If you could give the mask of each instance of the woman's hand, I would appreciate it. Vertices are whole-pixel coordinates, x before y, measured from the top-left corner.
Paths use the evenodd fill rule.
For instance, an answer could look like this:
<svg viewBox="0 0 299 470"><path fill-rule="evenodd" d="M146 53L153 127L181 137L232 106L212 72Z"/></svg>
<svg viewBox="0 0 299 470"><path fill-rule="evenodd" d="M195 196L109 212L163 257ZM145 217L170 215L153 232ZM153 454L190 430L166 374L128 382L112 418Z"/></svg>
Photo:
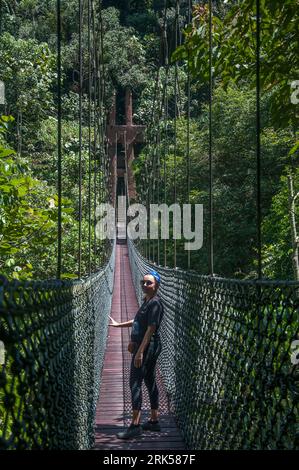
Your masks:
<svg viewBox="0 0 299 470"><path fill-rule="evenodd" d="M143 353L138 351L135 356L134 361L134 365L136 368L140 368L142 366L143 358Z"/></svg>
<svg viewBox="0 0 299 470"><path fill-rule="evenodd" d="M109 326L118 327L119 325L120 324L116 321L110 316L108 317L111 319L111 323L110 321Z"/></svg>
<svg viewBox="0 0 299 470"><path fill-rule="evenodd" d="M133 354L135 349L136 343L132 342L131 341L128 345L128 351L132 354Z"/></svg>

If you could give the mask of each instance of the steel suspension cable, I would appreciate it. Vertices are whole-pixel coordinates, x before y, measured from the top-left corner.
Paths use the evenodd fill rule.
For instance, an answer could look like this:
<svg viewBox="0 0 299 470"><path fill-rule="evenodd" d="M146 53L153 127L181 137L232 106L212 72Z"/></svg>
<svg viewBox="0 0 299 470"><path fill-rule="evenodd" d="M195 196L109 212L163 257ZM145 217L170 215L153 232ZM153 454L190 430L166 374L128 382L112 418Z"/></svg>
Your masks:
<svg viewBox="0 0 299 470"><path fill-rule="evenodd" d="M96 36L94 37L95 67L95 82L97 89L97 95L95 113L96 111L95 120L97 123L97 128L99 128L99 134L101 138L100 147L98 166L98 171L99 179L98 177L99 191L98 197L100 203L106 200L105 188L106 182L105 156L104 145L103 109L104 88L105 81L103 81L104 72L103 51L103 30L101 6L101 0L98 3L99 8L99 12L98 16L99 20L99 38ZM98 56L96 44L99 39L99 42L99 54ZM95 12L94 17L95 19Z"/></svg>
<svg viewBox="0 0 299 470"><path fill-rule="evenodd" d="M104 58L104 30L101 9L101 0L100 2L100 13L99 11L100 19L100 57L101 59L100 64L101 66L99 72L100 74L101 106L100 113L101 111L101 116L103 139L104 143L104 135L106 123L106 114L104 114L105 109L104 104L106 101L106 83L105 78L106 74L106 70ZM105 177L105 201L108 201L111 196L108 191L109 173L109 167L110 163L109 160L108 141L106 150L103 156L103 165Z"/></svg>
<svg viewBox="0 0 299 470"><path fill-rule="evenodd" d="M151 117L149 129L151 129L151 125L156 133L156 120L155 122L156 114L156 102L159 110L158 92L159 94L160 71L160 62L157 68L157 72L155 84L154 95L152 107ZM158 191L158 185L155 185L155 167L157 156L157 148L158 147L154 146L154 151L153 172L153 176L150 181L153 185L152 191L153 203L155 198L155 187ZM155 242L153 239L153 260L155 263ZM159 235L158 233L157 254L157 259L159 259ZM162 55L163 49L162 45L162 41L160 41L160 56ZM165 25L166 19L166 15L164 15L163 21L163 25ZM150 136L150 142L153 138L152 132ZM159 112L158 114L158 121L159 119ZM159 178L159 175L156 176Z"/></svg>
<svg viewBox="0 0 299 470"><path fill-rule="evenodd" d="M127 131L124 131L124 151L125 169L125 176L126 174L125 183L125 193L127 194L127 198L126 199L129 207L130 205L130 196L129 191L128 176L128 172L127 153Z"/></svg>
<svg viewBox="0 0 299 470"><path fill-rule="evenodd" d="M61 175L62 171L62 122L61 83L61 1L57 0L56 6L57 24L57 116L58 114L57 123L57 173L58 175L57 180L58 202L58 235L57 258L57 278L60 279L61 277L62 261L62 207L61 203L62 191L62 179Z"/></svg>
<svg viewBox="0 0 299 470"><path fill-rule="evenodd" d="M163 32L164 44L165 69L166 73L165 82L165 89L164 87L165 92L164 99L165 97L164 106L164 120L165 126L164 160L164 203L167 204L167 186L166 163L166 155L168 155L168 83L169 61L169 54L167 34L167 23L165 20ZM167 241L165 237L164 242L164 266L167 266ZM165 0L165 17L166 19L167 4L167 0Z"/></svg>
<svg viewBox="0 0 299 470"><path fill-rule="evenodd" d="M92 0L88 0L88 127L89 125L88 134L88 222L88 264L89 274L91 274L91 99L92 87L91 64L91 4Z"/></svg>
<svg viewBox="0 0 299 470"><path fill-rule="evenodd" d="M176 178L177 168L177 92L178 70L178 64L176 60L175 64L174 85L174 93L175 97L174 104L174 183L173 181L174 189L174 194L173 196L175 205L177 202L177 182ZM178 30L179 24L178 26L179 14L179 0L176 0L175 28L175 50L178 46ZM174 266L176 269L177 263L177 242L174 236ZM175 219L177 215L175 210L173 216L173 229L176 223Z"/></svg>
<svg viewBox="0 0 299 470"><path fill-rule="evenodd" d="M257 184L256 192L257 192L256 202L257 210L257 240L258 262L258 279L262 279L262 270L261 227L261 125L260 102L261 89L260 88L260 58L261 36L261 28L260 24L261 20L260 5L260 0L256 0L256 162Z"/></svg>
<svg viewBox="0 0 299 470"><path fill-rule="evenodd" d="M210 275L214 275L214 264L213 241L213 169L212 146L212 111L213 89L213 81L212 58L212 49L213 45L212 38L212 22L213 18L212 5L212 0L209 0L209 225L210 229L209 238L209 265Z"/></svg>
<svg viewBox="0 0 299 470"><path fill-rule="evenodd" d="M100 92L101 99L103 103L105 102L106 94L105 70L104 53L104 32L103 28L102 9L102 0L99 0L99 9L100 29L100 47L101 63L102 69L100 78L101 82L101 94Z"/></svg>
<svg viewBox="0 0 299 470"><path fill-rule="evenodd" d="M158 160L157 165L158 163L157 174L157 203L159 206L160 202L160 180L161 174L160 170L161 160L161 140L160 127L160 123L159 121L158 129L157 142ZM157 264L160 265L160 243L159 218L159 214L158 216L158 221L157 219L158 229L157 250Z"/></svg>
<svg viewBox="0 0 299 470"><path fill-rule="evenodd" d="M151 142L153 137L151 130L151 126L153 126L155 131L155 105L157 100L158 110L158 125L160 128L160 119L163 114L163 107L164 99L166 95L165 90L165 80L163 92L163 99L161 105L157 99L157 96L159 91L160 69L160 63L159 63L156 80L151 114L150 127L147 129L146 140ZM155 187L153 175L155 171L156 159L156 151L154 151L154 158L150 159L148 163L145 167L145 171L146 175L143 179L143 190L142 188L143 197L146 201L147 210L149 210L149 188L151 188L151 193L154 198L154 191ZM164 10L161 35L162 37L160 44L160 49L161 57L164 52L164 61L165 59L165 39L167 42L166 27L166 23L167 5L165 0L164 5ZM145 257L148 258L150 255L150 240L147 239L143 244ZM159 233L158 234L158 261L160 258ZM153 257L155 256L155 252L154 248L155 242L153 242ZM167 61L166 72L167 74L168 72L169 65ZM159 182L158 180L157 190L160 191ZM149 156L151 156L151 148L149 148ZM148 171L148 167L152 167L150 171ZM159 219L158 221L158 229L159 227ZM159 173L158 179L160 176L160 171ZM161 61L162 63L162 56Z"/></svg>
<svg viewBox="0 0 299 470"><path fill-rule="evenodd" d="M151 202L154 204L155 203L155 199L156 181L156 169L157 151L157 137L155 133L154 140L154 150L153 173L153 179L152 194L152 198ZM154 239L153 242L153 261L155 264L155 254L156 256L155 247L156 244Z"/></svg>
<svg viewBox="0 0 299 470"><path fill-rule="evenodd" d="M189 63L190 55L189 49L188 47L187 68L187 143L186 148L187 170L187 203L190 204L190 104L191 92L190 94L191 86L190 67ZM191 22L192 0L189 0L188 5L188 24L192 23ZM189 270L191 267L191 252L189 249L187 252L187 266Z"/></svg>
<svg viewBox="0 0 299 470"><path fill-rule="evenodd" d="M104 105L106 96L105 77L104 47L104 32L102 15L101 4L101 0L99 2L99 11L100 33L99 41L100 45L99 47L100 55L99 53L100 58L97 62L99 78L98 90L99 92L99 108L101 124L102 146L104 150ZM105 198L105 201L108 200L108 195L107 188L108 190L109 172L109 162L108 141L106 151L101 152L100 170L101 168L101 182L100 197L101 203Z"/></svg>
<svg viewBox="0 0 299 470"><path fill-rule="evenodd" d="M79 0L78 4L79 10L79 176L78 174L79 182L79 215L78 254L78 277L80 280L81 276L82 252L82 122L83 118L82 113L83 83L83 55L82 40L83 18L84 0Z"/></svg>
<svg viewBox="0 0 299 470"><path fill-rule="evenodd" d="M153 136L151 130L151 126L155 126L155 105L157 100L158 107L158 123L159 133L160 134L160 119L165 113L165 108L167 108L167 116L168 114L168 105L165 106L167 94L167 84L169 68L167 36L167 4L166 0L164 2L164 10L162 26L162 37L160 49L162 55L164 52L164 62L166 78L164 82L161 104L157 98L159 88L160 72L160 65L158 69L151 114L150 126L147 130L146 137L146 142L152 142ZM149 205L152 200L151 197L154 198L155 189L157 188L158 194L157 200L159 204L160 180L160 170L161 164L156 147L154 149L153 158L148 159L148 161L145 166L145 177L142 178L142 187L143 199L146 202L147 210L149 210ZM151 257L151 240L147 238L143 244L142 250L146 258ZM157 249L158 255L158 263L160 260L160 249L159 232L158 234L158 245ZM152 245L153 260L155 261L155 241ZM148 150L149 151L149 158L151 156L153 146L151 143ZM158 175L158 180L156 186L154 177L156 170ZM164 171L164 184L165 180L166 171ZM165 239L164 247L164 251L166 250L165 245L166 241ZM164 170L166 163L164 157ZM164 116L164 121L166 124L166 120ZM159 227L159 219L158 221L158 229ZM166 193L164 189L165 196L166 198ZM159 142L161 139L159 135ZM164 186L166 190L165 183Z"/></svg>
<svg viewBox="0 0 299 470"><path fill-rule="evenodd" d="M95 22L94 1L92 0L91 6L92 26L92 53L91 57L92 63L92 72L93 94L93 112L94 116L93 129L94 134L93 137L93 148L94 170L93 187L94 185L93 198L93 214L94 220L93 229L93 252L95 267L97 266L97 243L96 228L95 219L96 215L97 195L97 175L99 171L99 167L97 159L97 146L98 114L98 105L97 101L98 97L97 76L96 43L96 29ZM99 192L100 194L100 187Z"/></svg>

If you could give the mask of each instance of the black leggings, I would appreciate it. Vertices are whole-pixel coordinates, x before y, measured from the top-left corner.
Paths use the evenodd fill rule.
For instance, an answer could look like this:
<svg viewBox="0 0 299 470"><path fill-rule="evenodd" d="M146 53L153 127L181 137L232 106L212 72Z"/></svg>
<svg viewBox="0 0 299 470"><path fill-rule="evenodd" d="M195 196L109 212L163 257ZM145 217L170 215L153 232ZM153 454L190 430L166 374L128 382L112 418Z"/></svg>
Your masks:
<svg viewBox="0 0 299 470"><path fill-rule="evenodd" d="M143 379L148 390L151 405L151 409L158 409L159 405L159 394L155 376L155 369L157 360L162 348L160 341L151 341L144 353L142 365L139 369L134 366L135 353L132 357L130 373L130 385L132 401L132 410L141 410L142 400L142 385Z"/></svg>

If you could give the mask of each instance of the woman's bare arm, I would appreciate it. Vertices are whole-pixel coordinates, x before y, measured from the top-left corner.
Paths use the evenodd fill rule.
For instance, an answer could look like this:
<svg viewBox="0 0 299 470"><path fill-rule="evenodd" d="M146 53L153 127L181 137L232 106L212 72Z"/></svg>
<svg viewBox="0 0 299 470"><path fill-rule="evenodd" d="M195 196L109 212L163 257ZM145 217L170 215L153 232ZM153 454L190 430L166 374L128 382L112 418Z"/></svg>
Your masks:
<svg viewBox="0 0 299 470"><path fill-rule="evenodd" d="M140 345L137 352L137 356L139 353L143 354L150 341L151 337L154 333L156 329L156 326L148 326L148 327L145 334L141 344Z"/></svg>
<svg viewBox="0 0 299 470"><path fill-rule="evenodd" d="M110 315L111 323L110 321L109 326L118 327L131 327L134 321L135 320L130 320L126 322L121 322L123 323L116 322Z"/></svg>
<svg viewBox="0 0 299 470"><path fill-rule="evenodd" d="M134 365L137 369L138 368L142 366L144 352L150 341L151 337L155 331L156 330L156 326L154 325L152 326L148 326L148 327L145 334L141 344L139 347L134 360Z"/></svg>

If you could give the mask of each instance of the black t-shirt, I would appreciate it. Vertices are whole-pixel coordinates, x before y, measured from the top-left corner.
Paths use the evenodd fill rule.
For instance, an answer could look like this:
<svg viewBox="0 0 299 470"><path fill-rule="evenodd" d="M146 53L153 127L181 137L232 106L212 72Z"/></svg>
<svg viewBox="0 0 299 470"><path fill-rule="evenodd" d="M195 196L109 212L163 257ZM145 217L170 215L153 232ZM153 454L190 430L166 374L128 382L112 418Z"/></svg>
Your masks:
<svg viewBox="0 0 299 470"><path fill-rule="evenodd" d="M147 330L148 326L156 326L155 332L153 333L152 338L154 340L160 340L159 329L163 317L164 309L160 297L156 295L149 300L143 302L136 314L134 320L132 327L131 337L131 341L139 344L140 345L142 341Z"/></svg>

